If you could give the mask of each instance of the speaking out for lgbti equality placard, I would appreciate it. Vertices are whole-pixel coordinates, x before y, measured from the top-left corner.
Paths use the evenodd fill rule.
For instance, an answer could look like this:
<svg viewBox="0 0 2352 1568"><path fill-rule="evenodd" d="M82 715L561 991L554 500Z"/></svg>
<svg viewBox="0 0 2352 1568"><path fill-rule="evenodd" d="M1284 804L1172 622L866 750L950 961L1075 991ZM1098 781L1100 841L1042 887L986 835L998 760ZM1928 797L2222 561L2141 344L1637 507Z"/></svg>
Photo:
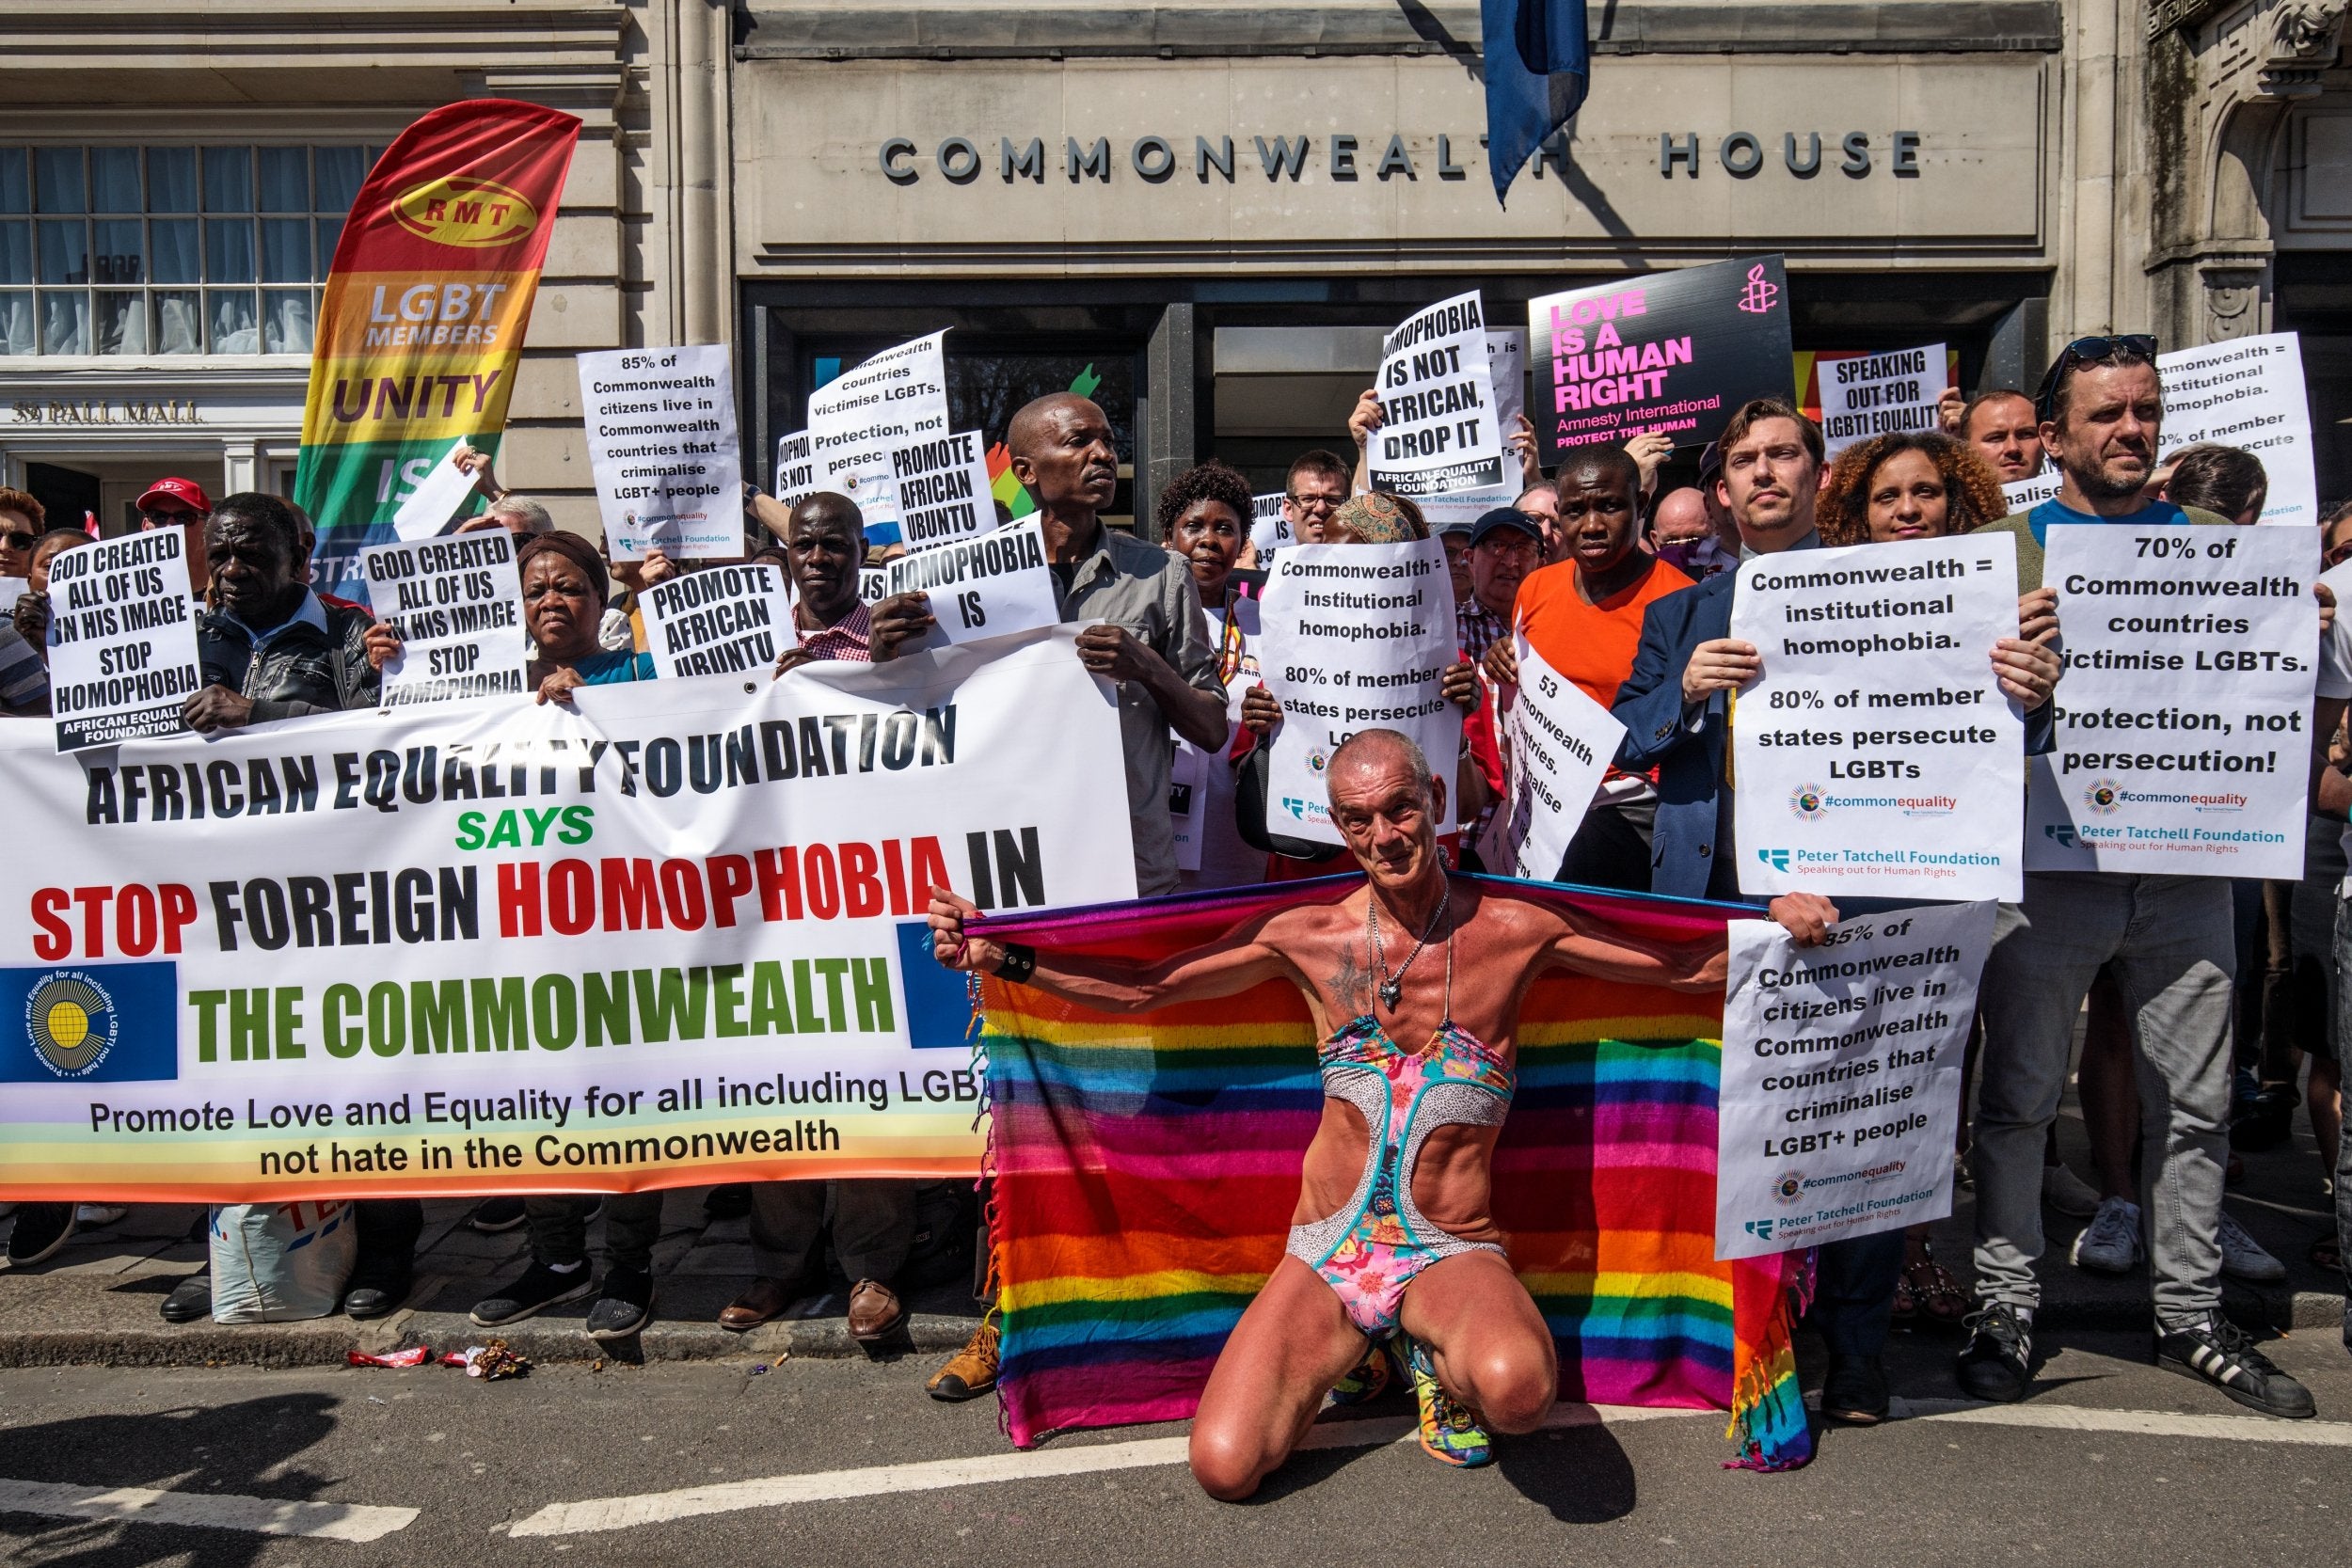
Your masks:
<svg viewBox="0 0 2352 1568"><path fill-rule="evenodd" d="M1459 659L1454 604L1441 543L1435 538L1388 545L1296 545L1283 550L1274 563L1262 601L1259 657L1263 681L1284 716L1272 738L1266 809L1269 832L1338 846L1345 841L1330 817L1326 774L1332 754L1356 731L1377 728L1394 729L1417 743L1439 775L1448 777L1460 745L1461 716L1439 693L1443 672ZM1447 832L1455 818L1451 790L1437 831Z"/></svg>
<svg viewBox="0 0 2352 1568"><path fill-rule="evenodd" d="M592 352L577 356L589 452L603 527L613 560L638 561L657 548L674 560L732 560L743 554L741 467L728 349L723 344Z"/></svg>
<svg viewBox="0 0 2352 1568"><path fill-rule="evenodd" d="M1788 290L1781 256L1746 258L1539 296L1530 302L1530 349L1535 372L1532 412L1547 466L1557 462L1566 447L1594 442L1617 444L1647 431L1666 434L1679 447L1713 440L1733 410L1749 398L1789 395L1793 383Z"/></svg>
<svg viewBox="0 0 2352 1568"><path fill-rule="evenodd" d="M1732 728L1740 889L1749 895L1815 892L1830 897L2018 898L2024 867L2018 806L2024 785L2023 715L1999 688L1989 659L1995 641L2018 631L2014 538L1995 533L1756 556L1740 568L1729 634L1757 646L1763 673L1738 694Z"/></svg>
<svg viewBox="0 0 2352 1568"><path fill-rule="evenodd" d="M313 563L322 591L359 597L358 549L395 537L391 519L409 492L425 482L459 436L490 453L498 450L517 360L580 120L550 108L501 99L473 99L434 109L404 131L370 170L342 230L326 286L315 340L294 499L320 526Z"/></svg>
<svg viewBox="0 0 2352 1568"><path fill-rule="evenodd" d="M930 957L924 904L934 882L996 911L1132 898L1135 885L1124 814L1066 809L1070 800L1119 799L1123 778L1115 702L1057 627L1025 640L866 665L828 661L784 675L582 688L576 711L518 699L332 715L222 736L128 743L114 752L58 757L34 725L0 730L0 765L15 830L43 849L0 865L0 1198L225 1201L387 1194L599 1191L787 1177L972 1175L980 1156L965 985Z"/></svg>
<svg viewBox="0 0 2352 1568"><path fill-rule="evenodd" d="M2303 876L2311 713L2317 672L2319 531L2313 527L2243 529L2111 524L2054 526L2047 531L2044 582L2059 594L2065 671L2058 688L2056 750L2033 760L2026 804L2026 868L2296 879Z"/></svg>
<svg viewBox="0 0 2352 1568"><path fill-rule="evenodd" d="M359 556L371 610L400 636L403 654L382 671L381 700L387 707L442 700L523 693L528 656L513 537L504 528L489 528L453 537L365 547Z"/></svg>
<svg viewBox="0 0 2352 1568"><path fill-rule="evenodd" d="M141 531L67 551L54 558L49 577L51 698L56 750L65 752L183 731L182 706L202 683L185 555L187 530L174 527Z"/></svg>
<svg viewBox="0 0 2352 1568"><path fill-rule="evenodd" d="M1947 383L1946 345L1938 343L1923 347L1869 355L1823 357L1818 363L1821 427L1827 457L1834 459L1849 447L1883 435L1938 431L1938 401Z"/></svg>
<svg viewBox="0 0 2352 1568"><path fill-rule="evenodd" d="M1731 921L1718 1114L1716 1258L1756 1257L1899 1227L1948 1214L1965 1049L1996 911L1993 901L1903 909L1837 923L1823 945L1800 949L1774 921Z"/></svg>

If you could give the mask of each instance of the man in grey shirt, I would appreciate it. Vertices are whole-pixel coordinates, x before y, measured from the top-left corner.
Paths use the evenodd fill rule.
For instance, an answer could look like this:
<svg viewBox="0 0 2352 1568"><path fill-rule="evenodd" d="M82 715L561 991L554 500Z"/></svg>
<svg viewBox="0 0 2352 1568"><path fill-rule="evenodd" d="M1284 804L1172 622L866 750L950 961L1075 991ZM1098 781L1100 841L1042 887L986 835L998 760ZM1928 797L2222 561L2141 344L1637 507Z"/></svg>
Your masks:
<svg viewBox="0 0 2352 1568"><path fill-rule="evenodd" d="M1216 667L1216 651L1186 565L1166 551L1102 526L1098 514L1117 490L1118 459L1106 416L1091 400L1066 392L1037 399L1016 413L1007 433L1012 471L1040 504L1039 518L1057 583L1063 621L1100 621L1078 635L1077 650L1089 672L1117 683L1137 892L1146 896L1176 893L1180 885L1168 801L1173 748L1171 731L1206 750L1219 749L1227 739L1227 698Z"/></svg>

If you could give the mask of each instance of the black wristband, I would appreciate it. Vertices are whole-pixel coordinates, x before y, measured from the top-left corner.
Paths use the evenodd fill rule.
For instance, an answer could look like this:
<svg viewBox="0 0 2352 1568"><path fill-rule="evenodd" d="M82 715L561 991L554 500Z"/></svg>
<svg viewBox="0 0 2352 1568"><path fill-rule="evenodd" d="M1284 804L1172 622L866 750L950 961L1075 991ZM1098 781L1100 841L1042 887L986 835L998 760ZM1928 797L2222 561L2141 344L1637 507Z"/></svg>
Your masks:
<svg viewBox="0 0 2352 1568"><path fill-rule="evenodd" d="M996 973L996 976L1011 984L1025 984L1034 973L1036 966L1036 950L1025 944L1007 942L1004 946L1004 953Z"/></svg>

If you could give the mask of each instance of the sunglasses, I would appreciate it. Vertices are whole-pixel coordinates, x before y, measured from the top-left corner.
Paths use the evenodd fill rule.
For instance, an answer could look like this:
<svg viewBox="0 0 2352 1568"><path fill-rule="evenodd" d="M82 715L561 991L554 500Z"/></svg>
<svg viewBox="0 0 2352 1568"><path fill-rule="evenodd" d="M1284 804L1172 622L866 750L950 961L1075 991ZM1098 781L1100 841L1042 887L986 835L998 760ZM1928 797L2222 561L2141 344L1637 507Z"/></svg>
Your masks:
<svg viewBox="0 0 2352 1568"><path fill-rule="evenodd" d="M2157 339L2147 334L2080 337L2067 344L2047 371L2035 399L2038 418L2046 422L2054 418L2055 395L2060 380L2067 369L2107 362L2121 356L2153 363L2158 351Z"/></svg>
<svg viewBox="0 0 2352 1568"><path fill-rule="evenodd" d="M13 531L0 531L0 544L14 549L30 549L40 537L37 533Z"/></svg>

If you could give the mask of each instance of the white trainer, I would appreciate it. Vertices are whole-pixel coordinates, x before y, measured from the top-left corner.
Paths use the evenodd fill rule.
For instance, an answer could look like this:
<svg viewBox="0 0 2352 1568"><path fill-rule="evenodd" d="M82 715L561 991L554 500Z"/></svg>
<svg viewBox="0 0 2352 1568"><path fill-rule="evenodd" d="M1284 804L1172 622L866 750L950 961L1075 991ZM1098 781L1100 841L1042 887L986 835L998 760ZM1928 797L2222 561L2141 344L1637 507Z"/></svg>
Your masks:
<svg viewBox="0 0 2352 1568"><path fill-rule="evenodd" d="M2070 1256L2075 1266L2099 1273L2121 1275L2130 1273L2142 1258L2139 1206L2118 1196L2103 1200L2090 1225L2076 1238Z"/></svg>

